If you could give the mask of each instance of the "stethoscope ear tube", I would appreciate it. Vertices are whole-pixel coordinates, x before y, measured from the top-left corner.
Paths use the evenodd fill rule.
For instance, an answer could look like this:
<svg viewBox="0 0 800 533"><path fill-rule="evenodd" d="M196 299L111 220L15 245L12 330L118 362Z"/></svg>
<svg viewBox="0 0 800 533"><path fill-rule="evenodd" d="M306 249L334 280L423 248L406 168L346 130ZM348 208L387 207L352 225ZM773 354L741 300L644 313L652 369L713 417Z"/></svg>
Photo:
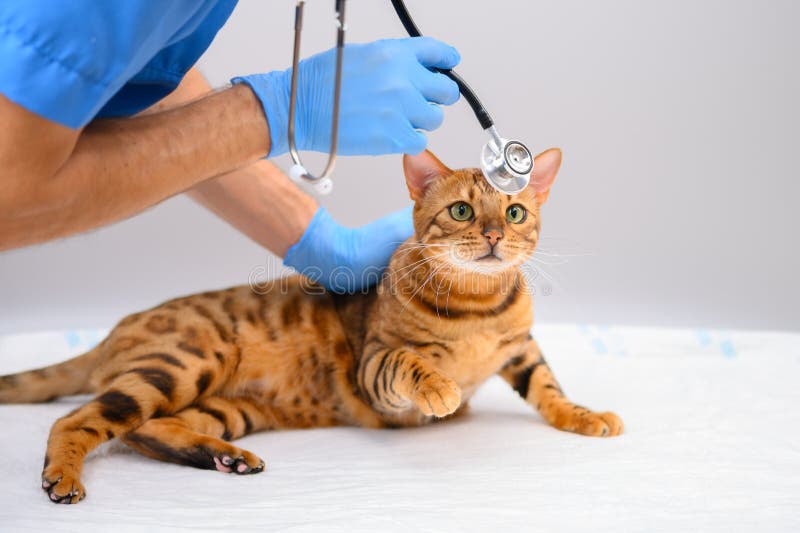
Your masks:
<svg viewBox="0 0 800 533"><path fill-rule="evenodd" d="M329 157L322 173L317 176L310 174L302 164L296 144L295 131L295 121L297 98L297 92L303 13L305 0L298 0L295 12L295 26L292 75L291 80L288 127L288 138L290 154L294 164L290 170L290 177L297 182L305 181L310 182L319 194L329 194L333 185L330 177L335 165L338 137L338 126L345 30L345 0L336 0L335 4L337 28L336 60L330 142Z"/></svg>

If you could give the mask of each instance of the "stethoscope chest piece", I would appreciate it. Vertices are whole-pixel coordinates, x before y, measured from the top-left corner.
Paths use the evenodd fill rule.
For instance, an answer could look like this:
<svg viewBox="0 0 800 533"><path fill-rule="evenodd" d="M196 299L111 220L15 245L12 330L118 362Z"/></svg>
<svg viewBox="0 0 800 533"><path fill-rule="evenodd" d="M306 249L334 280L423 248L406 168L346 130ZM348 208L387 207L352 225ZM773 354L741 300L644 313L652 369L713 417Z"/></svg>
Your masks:
<svg viewBox="0 0 800 533"><path fill-rule="evenodd" d="M487 129L490 135L490 140L484 145L481 155L480 161L482 173L491 186L500 192L506 194L517 194L526 188L529 184L534 165L534 159L529 149L521 142L514 140L507 140L500 137L494 126Z"/></svg>

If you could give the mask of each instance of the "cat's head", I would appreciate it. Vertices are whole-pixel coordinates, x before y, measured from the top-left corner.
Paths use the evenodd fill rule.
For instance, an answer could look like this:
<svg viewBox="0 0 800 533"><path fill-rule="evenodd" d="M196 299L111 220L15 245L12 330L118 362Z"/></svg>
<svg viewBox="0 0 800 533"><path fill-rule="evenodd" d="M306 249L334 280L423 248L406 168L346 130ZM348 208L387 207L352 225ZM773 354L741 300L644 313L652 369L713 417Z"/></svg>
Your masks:
<svg viewBox="0 0 800 533"><path fill-rule="evenodd" d="M428 150L416 156L405 156L403 162L406 179L411 198L415 201L414 224L417 241L425 257L456 272L489 275L501 274L519 266L532 256L538 240L540 225L539 209L545 202L561 163L561 150L550 149L536 156L534 170L529 186L518 194L508 195L498 192L488 184L479 169L450 170Z"/></svg>

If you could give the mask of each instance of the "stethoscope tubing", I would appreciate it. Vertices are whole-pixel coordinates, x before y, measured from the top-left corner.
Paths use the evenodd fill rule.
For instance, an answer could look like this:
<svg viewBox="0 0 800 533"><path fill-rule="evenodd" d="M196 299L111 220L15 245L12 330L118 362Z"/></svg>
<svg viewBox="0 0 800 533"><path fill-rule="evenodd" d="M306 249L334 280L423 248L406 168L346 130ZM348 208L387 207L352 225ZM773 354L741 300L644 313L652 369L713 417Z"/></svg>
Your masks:
<svg viewBox="0 0 800 533"><path fill-rule="evenodd" d="M490 128L494 125L494 121L475 93L465 80L452 69L444 69L436 68L435 70L447 76L457 84L461 93L472 109L482 128L486 130ZM406 7L403 0L390 0L393 6L397 15L409 36L414 37L421 37L422 34Z"/></svg>

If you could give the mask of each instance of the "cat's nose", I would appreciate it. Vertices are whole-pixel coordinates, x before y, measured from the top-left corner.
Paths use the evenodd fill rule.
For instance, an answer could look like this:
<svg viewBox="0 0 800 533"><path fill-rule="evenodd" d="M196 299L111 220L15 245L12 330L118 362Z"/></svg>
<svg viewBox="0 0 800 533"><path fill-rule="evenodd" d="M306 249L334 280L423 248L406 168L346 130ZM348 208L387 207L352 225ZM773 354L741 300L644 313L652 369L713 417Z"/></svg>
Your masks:
<svg viewBox="0 0 800 533"><path fill-rule="evenodd" d="M498 228L486 228L483 233L484 237L486 237L492 247L494 247L499 240L504 236L503 232Z"/></svg>

